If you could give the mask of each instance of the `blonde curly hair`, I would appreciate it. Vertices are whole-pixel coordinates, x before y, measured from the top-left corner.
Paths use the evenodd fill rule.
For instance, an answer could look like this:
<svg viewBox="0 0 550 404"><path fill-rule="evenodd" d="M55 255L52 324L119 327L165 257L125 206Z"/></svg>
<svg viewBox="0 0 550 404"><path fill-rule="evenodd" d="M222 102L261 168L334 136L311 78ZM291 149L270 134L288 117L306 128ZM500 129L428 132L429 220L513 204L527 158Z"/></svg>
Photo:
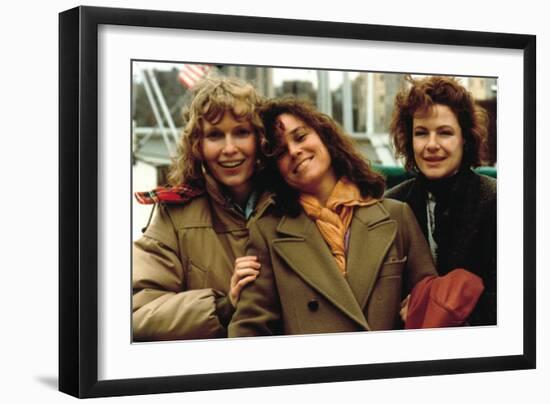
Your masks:
<svg viewBox="0 0 550 404"><path fill-rule="evenodd" d="M257 110L262 102L262 98L251 84L232 78L213 76L208 76L193 87L193 98L189 106L184 107L182 114L185 124L178 143L178 150L177 155L172 164L168 176L168 181L170 185L176 186L184 183L204 190L205 182L203 171L202 141L204 136L203 127L204 119L212 124L218 124L228 110L237 121L249 121L255 130L257 157L262 164L265 159L262 149L265 139L265 133L264 126Z"/></svg>

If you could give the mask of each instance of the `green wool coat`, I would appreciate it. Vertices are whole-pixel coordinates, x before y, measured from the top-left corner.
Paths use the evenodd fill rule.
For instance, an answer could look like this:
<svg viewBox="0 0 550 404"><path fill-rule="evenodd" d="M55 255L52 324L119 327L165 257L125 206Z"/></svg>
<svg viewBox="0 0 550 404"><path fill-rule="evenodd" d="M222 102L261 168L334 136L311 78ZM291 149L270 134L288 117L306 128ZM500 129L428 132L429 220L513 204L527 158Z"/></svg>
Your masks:
<svg viewBox="0 0 550 404"><path fill-rule="evenodd" d="M399 313L401 300L417 282L426 276L436 275L434 264L427 244L412 212L406 204L387 199L370 206L356 208L350 227L346 278L338 270L335 260L315 223L303 213L296 217L278 217L267 209L250 225L250 240L247 254L259 256L261 267L259 277L243 289L228 331L230 337L284 334L309 334L356 331L389 330L400 326Z"/></svg>

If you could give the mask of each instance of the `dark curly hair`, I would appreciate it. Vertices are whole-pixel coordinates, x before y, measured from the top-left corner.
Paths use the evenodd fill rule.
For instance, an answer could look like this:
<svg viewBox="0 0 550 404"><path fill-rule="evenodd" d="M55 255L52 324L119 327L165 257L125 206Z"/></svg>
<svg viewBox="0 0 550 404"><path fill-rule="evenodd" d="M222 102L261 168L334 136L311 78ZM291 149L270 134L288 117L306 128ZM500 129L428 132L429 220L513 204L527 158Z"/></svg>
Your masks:
<svg viewBox="0 0 550 404"><path fill-rule="evenodd" d="M473 96L455 78L439 76L433 76L415 80L409 75L404 79L411 84L410 89L404 89L396 95L393 114L390 129L390 135L396 157L405 159L405 169L412 171L416 169L412 141L413 118L415 113L428 111L436 104L444 105L450 108L456 116L464 138L464 145L462 167L476 167L482 165L487 155L488 115L484 109L475 103Z"/></svg>
<svg viewBox="0 0 550 404"><path fill-rule="evenodd" d="M357 185L362 195L378 198L382 197L385 189L385 178L371 169L370 164L357 150L351 139L331 117L318 111L307 101L294 98L283 98L265 102L261 108L260 113L265 128L267 142L264 146L264 153L269 156L265 172L268 179L268 186L275 194L276 205L280 213L295 215L301 210L298 201L299 191L292 188L285 182L277 168L277 157L284 146L281 143L279 117L283 114L290 114L298 118L317 133L328 150L332 163L332 167L337 178L344 176Z"/></svg>

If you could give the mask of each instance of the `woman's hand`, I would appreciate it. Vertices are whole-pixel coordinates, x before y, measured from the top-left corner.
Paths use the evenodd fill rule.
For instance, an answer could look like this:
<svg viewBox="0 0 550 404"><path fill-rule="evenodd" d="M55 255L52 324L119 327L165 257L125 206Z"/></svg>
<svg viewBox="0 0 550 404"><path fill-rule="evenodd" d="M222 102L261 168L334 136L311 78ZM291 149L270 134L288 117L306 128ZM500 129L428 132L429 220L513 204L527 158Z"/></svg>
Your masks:
<svg viewBox="0 0 550 404"><path fill-rule="evenodd" d="M230 285L229 299L232 305L235 307L239 299L240 293L244 286L253 281L257 278L261 266L256 256L243 256L245 257L240 257L235 260L235 265L233 274L231 278Z"/></svg>
<svg viewBox="0 0 550 404"><path fill-rule="evenodd" d="M408 312L408 307L411 295L410 294L401 302L401 306L400 311L399 313L403 322L406 323Z"/></svg>

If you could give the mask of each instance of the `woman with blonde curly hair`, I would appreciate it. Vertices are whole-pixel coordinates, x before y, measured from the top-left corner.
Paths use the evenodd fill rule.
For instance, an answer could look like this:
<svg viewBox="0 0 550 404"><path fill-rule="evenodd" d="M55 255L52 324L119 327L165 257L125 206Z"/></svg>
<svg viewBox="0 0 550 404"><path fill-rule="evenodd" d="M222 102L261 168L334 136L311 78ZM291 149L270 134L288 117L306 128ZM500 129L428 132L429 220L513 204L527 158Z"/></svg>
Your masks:
<svg viewBox="0 0 550 404"><path fill-rule="evenodd" d="M407 202L411 207L429 244L440 275L444 275L456 268L464 268L483 279L485 290L468 319L469 325L492 325L496 323L496 179L474 173L473 168L481 165L486 151L487 129L487 113L475 101L472 95L455 78L434 76L415 80L410 77L406 78L411 86L397 95L390 129L390 133L397 158L403 158L407 169L415 173L415 177L396 186L386 193L386 197Z"/></svg>
<svg viewBox="0 0 550 404"><path fill-rule="evenodd" d="M267 197L261 193L261 168L264 159L261 148L264 137L264 128L257 112L261 99L250 84L227 78L210 77L195 86L193 99L184 115L186 123L178 146L178 156L174 162L169 175L170 187L136 195L141 203L156 203L156 213L141 238L134 243L133 260L133 341L169 340L224 337L242 287L256 278L259 267L255 256L245 256L245 246L248 239L247 222L256 208Z"/></svg>

